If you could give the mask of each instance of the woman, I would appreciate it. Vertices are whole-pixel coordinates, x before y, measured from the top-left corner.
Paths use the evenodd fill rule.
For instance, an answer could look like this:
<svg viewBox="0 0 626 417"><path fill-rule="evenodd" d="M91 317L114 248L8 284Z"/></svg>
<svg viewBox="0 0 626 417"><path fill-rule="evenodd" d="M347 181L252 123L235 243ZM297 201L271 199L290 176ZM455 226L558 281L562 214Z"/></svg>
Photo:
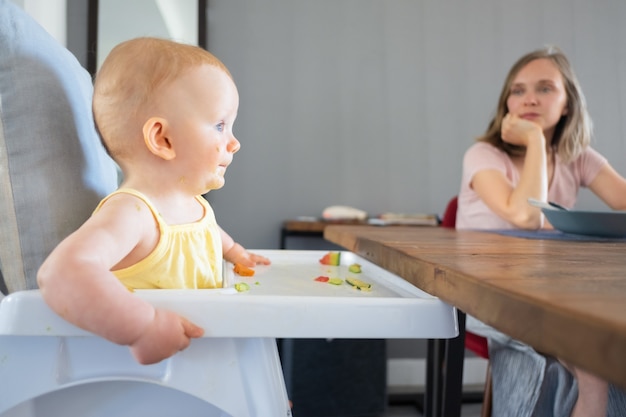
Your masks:
<svg viewBox="0 0 626 417"><path fill-rule="evenodd" d="M557 47L547 47L522 56L510 70L501 92L496 113L487 131L465 154L456 225L457 229L529 229L550 228L540 209L528 204L528 198L544 201L553 201L565 207L574 207L580 186L587 187L612 209L626 209L626 180L611 167L607 160L589 145L592 137L591 122L581 88L567 58ZM493 416L585 416L626 415L623 393L595 376L577 368L542 355L469 316L467 330L488 337L494 382Z"/></svg>

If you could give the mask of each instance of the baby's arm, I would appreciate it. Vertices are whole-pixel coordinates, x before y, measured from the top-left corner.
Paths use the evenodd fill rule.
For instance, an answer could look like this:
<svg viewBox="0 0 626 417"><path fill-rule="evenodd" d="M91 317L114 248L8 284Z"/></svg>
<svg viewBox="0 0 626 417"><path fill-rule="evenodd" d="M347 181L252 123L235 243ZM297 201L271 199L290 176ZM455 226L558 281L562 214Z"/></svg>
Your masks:
<svg viewBox="0 0 626 417"><path fill-rule="evenodd" d="M138 362L145 364L158 362L187 347L191 337L201 337L203 330L171 311L156 309L147 302L134 295L109 271L139 248L155 227L154 221L147 208L131 196L115 196L75 232L57 246L43 264L38 273L38 281L43 297L53 310L68 321L86 330L119 344L128 345Z"/></svg>
<svg viewBox="0 0 626 417"><path fill-rule="evenodd" d="M220 227L220 231L222 240L223 256L225 260L234 264L238 263L248 267L253 267L257 264L269 265L272 262L267 258L260 255L249 252L241 245L235 242L231 236L229 235Z"/></svg>

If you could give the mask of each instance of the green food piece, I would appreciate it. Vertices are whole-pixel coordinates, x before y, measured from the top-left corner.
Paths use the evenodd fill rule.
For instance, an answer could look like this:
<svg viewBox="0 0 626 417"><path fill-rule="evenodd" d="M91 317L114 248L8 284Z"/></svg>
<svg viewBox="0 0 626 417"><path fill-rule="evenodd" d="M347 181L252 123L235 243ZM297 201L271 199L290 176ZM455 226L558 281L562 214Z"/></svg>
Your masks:
<svg viewBox="0 0 626 417"><path fill-rule="evenodd" d="M331 278L327 281L329 284L336 285L341 285L343 282L343 280L339 278Z"/></svg>
<svg viewBox="0 0 626 417"><path fill-rule="evenodd" d="M346 278L346 282L350 285L354 287L359 290L370 290L371 288L371 284L356 278Z"/></svg>
<svg viewBox="0 0 626 417"><path fill-rule="evenodd" d="M239 292L244 292L249 290L250 288L248 284L244 282L238 282L240 283L235 283L234 288Z"/></svg>
<svg viewBox="0 0 626 417"><path fill-rule="evenodd" d="M361 273L361 265L357 263L354 263L350 265L348 269L349 269L350 272L355 273Z"/></svg>

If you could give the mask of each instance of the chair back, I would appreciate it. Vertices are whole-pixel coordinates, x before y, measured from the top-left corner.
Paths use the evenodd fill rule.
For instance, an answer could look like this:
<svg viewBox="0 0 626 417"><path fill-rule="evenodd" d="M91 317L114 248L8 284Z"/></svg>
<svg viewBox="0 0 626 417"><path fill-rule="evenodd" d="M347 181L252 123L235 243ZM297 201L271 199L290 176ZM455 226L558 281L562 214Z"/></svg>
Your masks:
<svg viewBox="0 0 626 417"><path fill-rule="evenodd" d="M458 205L458 196L454 196L449 202L443 215L440 225L447 228L455 228L456 220L456 216Z"/></svg>
<svg viewBox="0 0 626 417"><path fill-rule="evenodd" d="M18 291L37 288L36 274L41 264L56 245L88 219L100 200L117 187L116 166L106 153L96 131L91 110L92 78L72 53L59 43L25 11L12 2L0 0L0 109L0 291L6 294Z"/></svg>

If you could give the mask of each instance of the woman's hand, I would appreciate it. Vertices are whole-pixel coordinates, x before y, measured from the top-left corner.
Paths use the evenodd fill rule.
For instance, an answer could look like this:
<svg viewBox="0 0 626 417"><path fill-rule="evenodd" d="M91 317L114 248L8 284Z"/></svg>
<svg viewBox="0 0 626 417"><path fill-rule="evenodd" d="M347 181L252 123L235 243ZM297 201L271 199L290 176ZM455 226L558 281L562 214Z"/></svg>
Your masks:
<svg viewBox="0 0 626 417"><path fill-rule="evenodd" d="M514 114L509 113L503 118L501 132L501 136L504 141L513 145L517 145L527 147L530 141L539 139L543 139L545 141L541 127L541 126L529 120L524 119Z"/></svg>

